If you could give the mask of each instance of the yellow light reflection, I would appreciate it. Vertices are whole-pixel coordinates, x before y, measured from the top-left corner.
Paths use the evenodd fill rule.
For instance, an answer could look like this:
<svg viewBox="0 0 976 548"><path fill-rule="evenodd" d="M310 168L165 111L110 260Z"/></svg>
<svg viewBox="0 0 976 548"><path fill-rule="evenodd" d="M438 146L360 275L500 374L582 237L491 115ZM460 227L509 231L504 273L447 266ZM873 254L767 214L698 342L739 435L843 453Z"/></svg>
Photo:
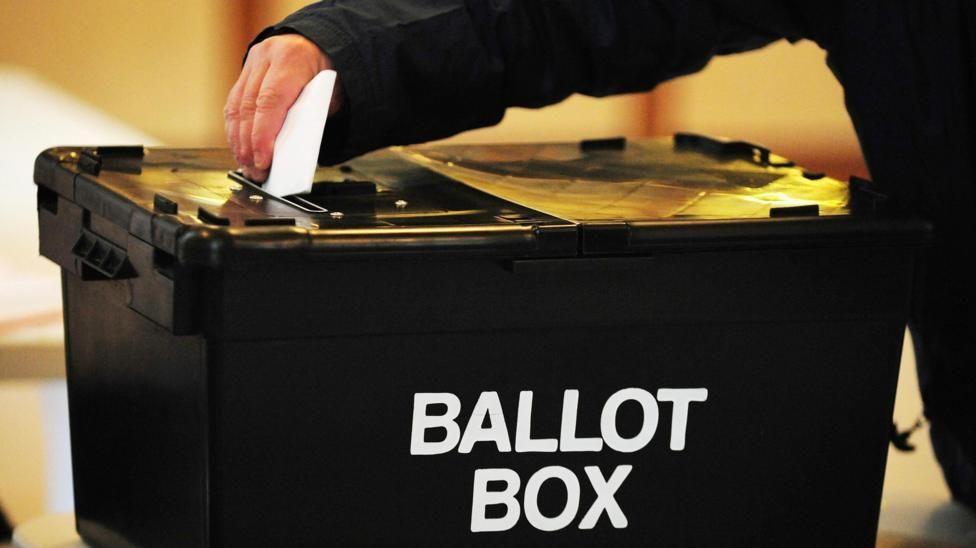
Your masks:
<svg viewBox="0 0 976 548"><path fill-rule="evenodd" d="M822 215L848 214L848 184L831 178L807 179L800 168L760 166L747 159L718 159L695 152L675 150L668 140L630 142L624 151L581 152L575 143L524 145L436 145L395 149L405 158L479 190L538 211L571 221L755 218L769 217L769 209L817 204Z"/></svg>

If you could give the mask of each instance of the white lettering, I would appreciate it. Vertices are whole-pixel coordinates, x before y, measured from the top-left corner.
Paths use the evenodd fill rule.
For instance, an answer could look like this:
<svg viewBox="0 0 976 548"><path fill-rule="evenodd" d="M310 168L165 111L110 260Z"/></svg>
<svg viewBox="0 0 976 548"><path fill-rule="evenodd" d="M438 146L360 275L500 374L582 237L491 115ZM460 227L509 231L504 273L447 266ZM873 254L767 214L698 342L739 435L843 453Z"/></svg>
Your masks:
<svg viewBox="0 0 976 548"><path fill-rule="evenodd" d="M458 449L459 453L470 453L474 444L478 442L495 442L498 452L511 452L511 446L503 413L497 392L482 392L473 410L462 437ZM489 426L484 428L484 422L487 417Z"/></svg>
<svg viewBox="0 0 976 548"><path fill-rule="evenodd" d="M614 528L627 528L628 520L615 499L614 495L633 469L633 465L618 465L608 480L604 479L598 466L586 466L584 470L589 479L596 494L597 498L582 519L579 525L579 529L593 529L604 511L606 512Z"/></svg>
<svg viewBox="0 0 976 548"><path fill-rule="evenodd" d="M457 445L460 437L460 429L455 420L460 413L461 405L459 398L451 393L415 393L414 402L410 451L412 455L431 455L447 453ZM443 441L435 442L424 441L426 429L441 428L446 429L446 436ZM446 414L432 416L427 414L427 407L433 404L442 404L447 406Z"/></svg>
<svg viewBox="0 0 976 548"><path fill-rule="evenodd" d="M601 416L601 433L604 440L609 447L617 451L627 453L638 451L647 445L653 437L657 428L659 417L659 411L657 403L652 395L645 390L637 388L625 388L614 393L605 403ZM632 438L622 438L617 431L616 419L620 404L632 399L640 404L643 410L643 419L640 431Z"/></svg>
<svg viewBox="0 0 976 548"><path fill-rule="evenodd" d="M520 515L520 510L518 502L515 497L520 487L520 478L515 471L503 468L496 469L475 469L472 502L471 527L471 532L483 532L504 531L512 528L518 522ZM486 518L486 507L500 504L506 507L505 515L497 518ZM506 486L503 491L488 491L488 482L497 481L505 482Z"/></svg>
<svg viewBox="0 0 976 548"><path fill-rule="evenodd" d="M526 485L524 497L524 510L526 518L535 528L545 531L553 531L561 529L570 524L577 514L580 497L580 487L579 482L575 474L566 468L559 466L549 466L541 469L530 477ZM567 492L567 498L566 505L560 513L553 517L548 517L541 513L538 507L538 496L541 485L550 479L557 479L565 485Z"/></svg>
<svg viewBox="0 0 976 548"><path fill-rule="evenodd" d="M540 439L531 439L531 423L533 396L533 391L520 391L516 429L515 451L519 453L536 452L556 452L558 445L557 440L552 438Z"/></svg>
<svg viewBox="0 0 976 548"><path fill-rule="evenodd" d="M603 442L602 438L576 438L579 390L565 390L562 411L560 437L560 452L597 452L602 450Z"/></svg>
<svg viewBox="0 0 976 548"><path fill-rule="evenodd" d="M687 423L690 402L703 402L707 400L708 392L707 388L687 389L674 389L662 388L657 391L657 400L673 402L672 420L670 444L670 449L674 451L683 451L685 446Z"/></svg>

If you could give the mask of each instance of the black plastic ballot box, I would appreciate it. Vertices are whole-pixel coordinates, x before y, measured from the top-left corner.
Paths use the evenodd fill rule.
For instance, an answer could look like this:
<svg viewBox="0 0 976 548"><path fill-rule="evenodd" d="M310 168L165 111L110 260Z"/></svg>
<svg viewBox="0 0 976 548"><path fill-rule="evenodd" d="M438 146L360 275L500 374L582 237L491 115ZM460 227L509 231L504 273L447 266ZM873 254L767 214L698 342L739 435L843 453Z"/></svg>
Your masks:
<svg viewBox="0 0 976 548"><path fill-rule="evenodd" d="M891 416L916 254L927 237L927 224L898 214L869 181L843 182L806 171L756 145L680 133L674 139L523 145L432 145L384 150L317 172L313 193L276 199L238 174L227 150L124 147L66 147L47 150L36 161L41 253L62 267L70 419L77 525L82 537L98 545L511 544L799 545L874 545Z"/></svg>

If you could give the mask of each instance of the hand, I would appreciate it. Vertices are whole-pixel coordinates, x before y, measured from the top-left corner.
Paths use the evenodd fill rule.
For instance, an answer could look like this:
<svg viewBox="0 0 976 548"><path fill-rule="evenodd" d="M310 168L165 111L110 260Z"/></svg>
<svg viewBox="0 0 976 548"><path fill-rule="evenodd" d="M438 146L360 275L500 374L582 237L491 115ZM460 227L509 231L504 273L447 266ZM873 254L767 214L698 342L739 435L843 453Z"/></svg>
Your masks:
<svg viewBox="0 0 976 548"><path fill-rule="evenodd" d="M253 46L250 50L240 76L230 91L224 110L225 130L230 148L245 176L259 182L266 180L272 160L274 141L283 124L286 114L306 84L321 71L331 69L332 63L328 56L312 42L298 34L285 34L271 37ZM337 83L330 109L330 115L340 107L341 94Z"/></svg>

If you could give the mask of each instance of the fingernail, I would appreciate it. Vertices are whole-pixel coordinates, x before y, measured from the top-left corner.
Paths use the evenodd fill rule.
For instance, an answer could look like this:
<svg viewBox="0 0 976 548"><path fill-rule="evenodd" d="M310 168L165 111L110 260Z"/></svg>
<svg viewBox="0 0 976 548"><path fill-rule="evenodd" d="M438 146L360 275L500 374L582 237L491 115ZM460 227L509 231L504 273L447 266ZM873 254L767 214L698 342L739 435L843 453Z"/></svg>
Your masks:
<svg viewBox="0 0 976 548"><path fill-rule="evenodd" d="M267 169L267 160L264 154L262 153L255 152L254 157L254 166L259 169Z"/></svg>

